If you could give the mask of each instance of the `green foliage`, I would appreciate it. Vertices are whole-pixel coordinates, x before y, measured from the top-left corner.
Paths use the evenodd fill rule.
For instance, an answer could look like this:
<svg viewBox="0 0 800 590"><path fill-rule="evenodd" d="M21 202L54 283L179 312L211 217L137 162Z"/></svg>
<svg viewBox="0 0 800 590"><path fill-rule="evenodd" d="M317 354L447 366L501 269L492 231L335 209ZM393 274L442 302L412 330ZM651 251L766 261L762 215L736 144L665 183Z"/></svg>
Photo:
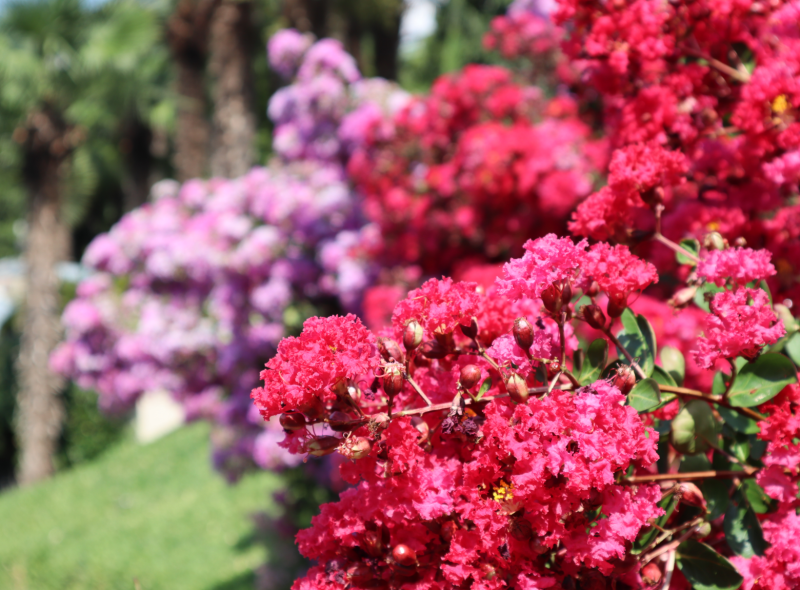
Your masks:
<svg viewBox="0 0 800 590"><path fill-rule="evenodd" d="M676 552L676 562L678 567L695 590L734 590L740 586L743 580L733 565L708 545L691 539L680 544Z"/></svg>
<svg viewBox="0 0 800 590"><path fill-rule="evenodd" d="M698 257L700 249L700 244L698 240L694 238L688 238L681 240L679 245L687 252L693 255L695 259L682 252L676 252L676 258L679 264L696 265L695 258Z"/></svg>
<svg viewBox="0 0 800 590"><path fill-rule="evenodd" d="M67 411L67 418L63 427L61 448L59 452L59 462L61 467L71 467L94 459L108 450L121 439L124 432L125 421L121 418L113 418L105 416L99 411L96 393L84 390L71 383L65 394L65 404Z"/></svg>
<svg viewBox="0 0 800 590"><path fill-rule="evenodd" d="M762 354L755 362L745 364L738 372L728 393L728 397L731 405L737 407L750 407L759 405L771 399L776 395L787 385L797 381L795 366L788 358L780 354L772 353Z"/></svg>
<svg viewBox="0 0 800 590"><path fill-rule="evenodd" d="M655 364L655 356L657 352L655 335L652 327L647 319L643 316L635 314L627 307L620 318L624 329L616 335L625 349L637 362L647 376L652 376ZM623 357L622 351L618 351L619 357Z"/></svg>
<svg viewBox="0 0 800 590"><path fill-rule="evenodd" d="M86 464L29 489L8 491L0 497L0 520L4 528L0 540L0 588L24 590L102 590L134 587L135 578L143 590L185 590L253 589L254 571L264 560L264 549L252 543L253 531L246 515L263 509L271 493L281 485L278 475L261 472L244 478L238 485L230 488L208 463L208 425L194 424L143 448L129 438L96 461Z"/></svg>
<svg viewBox="0 0 800 590"><path fill-rule="evenodd" d="M682 385L685 377L685 360L680 350L671 346L664 346L661 351L660 355L661 365L669 375L676 385Z"/></svg>
<svg viewBox="0 0 800 590"><path fill-rule="evenodd" d="M747 558L757 555L762 555L767 546L764 540L762 530L756 515L741 487L734 494L727 509L723 523L727 544L733 552Z"/></svg>
<svg viewBox="0 0 800 590"><path fill-rule="evenodd" d="M646 412L655 408L661 403L660 389L658 383L654 379L649 378L639 381L633 388L628 395L628 404L639 412Z"/></svg>
<svg viewBox="0 0 800 590"><path fill-rule="evenodd" d="M717 423L707 402L700 400L690 400L672 421L671 442L677 451L690 455L707 451L715 443L717 435Z"/></svg>
<svg viewBox="0 0 800 590"><path fill-rule="evenodd" d="M604 339L597 339L589 345L586 356L583 360L579 373L575 376L582 385L587 385L599 379L606 365L608 358L608 342Z"/></svg>

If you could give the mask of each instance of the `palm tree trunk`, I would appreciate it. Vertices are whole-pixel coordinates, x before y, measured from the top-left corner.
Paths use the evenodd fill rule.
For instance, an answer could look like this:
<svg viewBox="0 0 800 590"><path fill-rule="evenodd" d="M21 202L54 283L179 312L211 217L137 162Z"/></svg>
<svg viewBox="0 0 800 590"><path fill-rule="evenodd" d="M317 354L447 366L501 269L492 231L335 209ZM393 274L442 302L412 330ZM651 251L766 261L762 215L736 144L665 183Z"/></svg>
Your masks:
<svg viewBox="0 0 800 590"><path fill-rule="evenodd" d="M253 79L251 58L254 38L251 22L252 5L249 1L223 0L216 9L213 16L210 33L210 72L214 79L214 140L211 161L211 171L214 176L233 178L246 174L255 161L255 118L252 107L253 100L252 93Z"/></svg>
<svg viewBox="0 0 800 590"><path fill-rule="evenodd" d="M27 243L25 249L26 273L26 298L18 367L19 383L17 425L19 456L17 480L20 485L28 485L51 476L54 470L54 459L64 415L60 394L64 381L49 369L48 362L50 353L60 340L60 296L56 265L67 257L67 230L60 218L61 199L60 178L62 167L70 152L69 131L57 113L45 109L30 114L26 131L24 175L29 194L29 214Z"/></svg>

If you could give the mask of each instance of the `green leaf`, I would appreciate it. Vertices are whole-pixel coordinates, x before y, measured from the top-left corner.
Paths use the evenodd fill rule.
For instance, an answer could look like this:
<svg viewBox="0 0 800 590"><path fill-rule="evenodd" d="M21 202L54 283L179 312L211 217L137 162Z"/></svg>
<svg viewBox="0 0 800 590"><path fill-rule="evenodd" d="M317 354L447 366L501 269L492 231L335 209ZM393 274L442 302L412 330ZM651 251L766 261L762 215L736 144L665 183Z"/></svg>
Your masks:
<svg viewBox="0 0 800 590"><path fill-rule="evenodd" d="M707 403L701 400L690 400L672 421L671 441L674 448L680 452L690 455L707 451L711 446L709 442L714 443L717 435L717 426L711 409Z"/></svg>
<svg viewBox="0 0 800 590"><path fill-rule="evenodd" d="M788 358L780 354L768 353L762 355L754 362L746 364L738 373L729 392L729 403L736 407L752 407L763 403L774 397L787 385L797 381L795 366Z"/></svg>
<svg viewBox="0 0 800 590"><path fill-rule="evenodd" d="M707 479L700 486L707 504L708 512L709 510L708 520L713 521L726 512L730 498L730 493L731 481L723 479Z"/></svg>
<svg viewBox="0 0 800 590"><path fill-rule="evenodd" d="M624 329L617 336L620 342L625 349L637 362L648 377L652 374L655 363L655 337L652 328L643 316L635 316L631 310L627 307L620 318ZM617 352L621 359L624 355L621 350Z"/></svg>
<svg viewBox="0 0 800 590"><path fill-rule="evenodd" d="M483 382L480 387L477 397L477 399L481 399L486 392L490 389L492 385L492 381L491 377L487 377Z"/></svg>
<svg viewBox="0 0 800 590"><path fill-rule="evenodd" d="M638 382L628 395L628 404L639 412L645 412L658 406L661 402L660 392L658 384L654 379L648 378Z"/></svg>
<svg viewBox="0 0 800 590"><path fill-rule="evenodd" d="M588 349L579 374L577 378L581 385L587 385L599 379L606 365L608 357L608 342L604 339L596 339L590 345Z"/></svg>
<svg viewBox="0 0 800 590"><path fill-rule="evenodd" d="M714 405L725 422L731 429L744 434L756 434L761 431L756 421L729 408L722 406Z"/></svg>
<svg viewBox="0 0 800 590"><path fill-rule="evenodd" d="M797 332L790 337L784 348L784 350L789 357L796 365L800 366L800 332Z"/></svg>
<svg viewBox="0 0 800 590"><path fill-rule="evenodd" d="M687 238L680 241L680 246L685 250L697 257L699 254L700 248L700 244L698 240L693 238ZM696 261L685 254L680 252L676 252L677 261L681 264L687 264L692 266L696 266Z"/></svg>
<svg viewBox="0 0 800 590"><path fill-rule="evenodd" d="M720 555L708 545L692 540L687 540L680 544L676 552L676 562L678 567L695 590L734 590L740 587L743 579L734 566L725 558Z"/></svg>
<svg viewBox="0 0 800 590"><path fill-rule="evenodd" d="M663 528L671 516L678 503L678 499L673 494L669 494L664 497L658 502L658 506L666 512L655 522L658 526ZM659 531L656 527L650 527L637 538L633 545L632 554L639 554L644 550Z"/></svg>
<svg viewBox="0 0 800 590"><path fill-rule="evenodd" d="M760 524L746 497L740 489L735 492L727 509L723 523L723 527L728 545L734 553L747 558L762 554L767 547Z"/></svg>
<svg viewBox="0 0 800 590"><path fill-rule="evenodd" d="M758 485L755 479L745 479L742 484L741 489L749 504L753 511L759 514L768 513L772 500L765 492L762 487Z"/></svg>
<svg viewBox="0 0 800 590"><path fill-rule="evenodd" d="M676 348L669 346L664 346L660 353L660 358L662 367L672 378L676 385L682 385L685 375L685 360L681 351Z"/></svg>
<svg viewBox="0 0 800 590"><path fill-rule="evenodd" d="M695 294L694 301L697 306L706 312L710 312L709 302L716 294L725 290L723 287L719 287L712 283L706 283L698 289Z"/></svg>
<svg viewBox="0 0 800 590"><path fill-rule="evenodd" d="M659 385L676 386L676 384L670 375L662 368L656 365L653 370L652 379L656 381ZM661 401L660 408L672 401L677 397L675 393L661 391Z"/></svg>

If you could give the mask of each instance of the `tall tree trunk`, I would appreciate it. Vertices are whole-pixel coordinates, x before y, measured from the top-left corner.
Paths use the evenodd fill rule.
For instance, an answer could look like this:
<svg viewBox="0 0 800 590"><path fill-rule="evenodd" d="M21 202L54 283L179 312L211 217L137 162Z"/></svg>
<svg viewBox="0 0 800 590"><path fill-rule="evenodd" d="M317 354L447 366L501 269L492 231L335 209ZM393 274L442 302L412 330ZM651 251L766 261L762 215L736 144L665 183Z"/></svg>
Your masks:
<svg viewBox="0 0 800 590"><path fill-rule="evenodd" d="M192 178L204 176L207 170L210 133L210 125L207 118L207 103L205 89L205 61L209 20L217 1L213 0L179 0L175 11L167 23L167 36L177 71L178 108L174 163L178 180L182 181Z"/></svg>
<svg viewBox="0 0 800 590"><path fill-rule="evenodd" d="M283 13L290 26L297 29L302 32L312 32L318 39L328 35L329 0L285 0L283 3Z"/></svg>
<svg viewBox="0 0 800 590"><path fill-rule="evenodd" d="M25 250L26 272L26 300L18 366L19 382L17 425L17 437L20 454L17 479L19 485L28 485L50 476L54 469L54 458L65 412L59 396L64 380L50 371L48 363L50 353L60 340L60 296L56 265L67 257L67 230L60 218L61 198L61 169L71 150L69 130L57 113L44 109L30 114L26 131L24 177L29 193L29 226Z"/></svg>
<svg viewBox="0 0 800 590"><path fill-rule="evenodd" d="M251 58L254 38L251 21L252 7L250 2L234 0L223 0L216 9L213 16L210 33L210 72L214 79L214 138L211 162L211 175L233 178L246 174L255 161L255 118L252 107L253 99L252 95L253 79Z"/></svg>
<svg viewBox="0 0 800 590"><path fill-rule="evenodd" d="M374 41L375 69L377 76L390 80L396 80L398 71L398 54L400 38L400 28L403 10L403 3L399 2L397 6L392 6L382 18L371 28Z"/></svg>
<svg viewBox="0 0 800 590"><path fill-rule="evenodd" d="M126 121L123 125L120 147L124 160L124 172L122 185L123 195L123 212L128 212L144 204L147 200L150 190L152 166L151 146L153 135L149 126L137 118L133 118Z"/></svg>

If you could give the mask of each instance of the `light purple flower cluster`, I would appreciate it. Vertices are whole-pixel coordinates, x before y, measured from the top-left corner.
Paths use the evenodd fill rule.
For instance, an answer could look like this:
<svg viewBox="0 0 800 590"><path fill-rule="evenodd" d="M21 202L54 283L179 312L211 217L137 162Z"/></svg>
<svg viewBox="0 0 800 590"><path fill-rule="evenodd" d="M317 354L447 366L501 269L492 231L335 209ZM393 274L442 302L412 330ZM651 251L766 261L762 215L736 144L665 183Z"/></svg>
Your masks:
<svg viewBox="0 0 800 590"><path fill-rule="evenodd" d="M254 462L267 470L296 464L297 460L275 444L283 436L279 425L264 422L250 403L249 392L258 382L257 368L273 355L278 341L284 336L288 317L299 320L312 309L329 312L332 303L349 311L358 309L363 289L371 284L375 271L365 251L376 239L374 226L365 226L344 168L347 147L357 145L364 120L401 106L406 95L384 80L361 80L354 61L335 40L317 41L294 31L282 31L269 42L270 62L283 74L297 74L294 82L274 95L269 109L277 124L274 146L279 155L266 167L255 167L242 178L159 182L153 189L153 201L125 216L109 233L98 236L85 252L83 263L97 272L78 286L77 297L64 311L66 339L50 359L57 371L98 392L101 406L108 411L126 410L146 391L167 390L183 403L189 417L214 421L215 463L233 478Z"/></svg>

